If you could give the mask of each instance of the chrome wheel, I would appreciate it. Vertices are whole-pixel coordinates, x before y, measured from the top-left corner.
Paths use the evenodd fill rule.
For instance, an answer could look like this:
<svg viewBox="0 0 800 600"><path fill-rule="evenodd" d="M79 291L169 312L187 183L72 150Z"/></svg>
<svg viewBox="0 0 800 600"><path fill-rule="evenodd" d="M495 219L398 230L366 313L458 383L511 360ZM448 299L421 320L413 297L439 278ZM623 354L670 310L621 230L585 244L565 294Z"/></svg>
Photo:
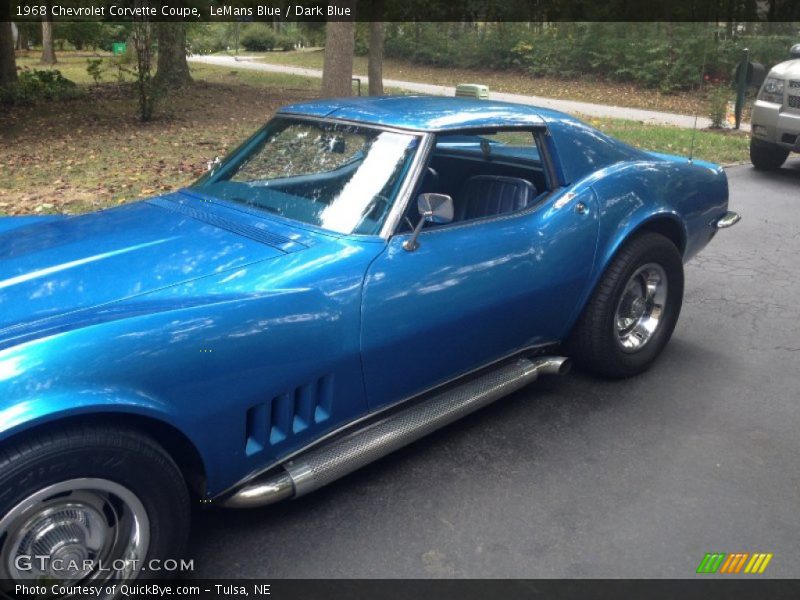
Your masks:
<svg viewBox="0 0 800 600"><path fill-rule="evenodd" d="M637 269L627 282L617 306L614 321L617 342L623 351L630 353L638 351L650 341L661 323L667 297L668 283L664 269L656 263L648 263Z"/></svg>
<svg viewBox="0 0 800 600"><path fill-rule="evenodd" d="M142 502L127 488L106 479L79 478L66 481L49 486L29 496L10 510L0 521L0 578L14 580L45 580L49 582L110 581L134 577L142 566L149 547L149 519Z"/></svg>

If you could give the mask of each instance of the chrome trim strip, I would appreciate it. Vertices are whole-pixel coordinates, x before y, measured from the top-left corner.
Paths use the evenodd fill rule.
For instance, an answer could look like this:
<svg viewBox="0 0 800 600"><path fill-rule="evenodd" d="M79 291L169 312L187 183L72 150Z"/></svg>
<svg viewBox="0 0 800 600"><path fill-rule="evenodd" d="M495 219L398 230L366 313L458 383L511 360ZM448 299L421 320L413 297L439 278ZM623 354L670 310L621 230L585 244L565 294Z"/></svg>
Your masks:
<svg viewBox="0 0 800 600"><path fill-rule="evenodd" d="M338 118L330 116L325 116L311 115L304 113L297 113L281 111L274 114L274 118L283 117L300 120L329 123L351 126L357 126L369 129L373 129L390 132L423 136L428 134L429 132L425 130L387 126L379 123Z"/></svg>
<svg viewBox="0 0 800 600"><path fill-rule="evenodd" d="M347 119L331 116L342 107L332 109L326 116L314 115L306 113L281 110L273 115L276 117L283 116L292 118L305 119L329 122L335 122L343 124L364 126L398 132L423 134L428 133L448 133L465 131L508 130L512 130L528 128L547 128L547 121L537 113L526 115L531 119L525 119L512 123L508 123L495 127L488 125L470 125L456 124L444 127L424 129L408 127L386 125L375 121Z"/></svg>
<svg viewBox="0 0 800 600"><path fill-rule="evenodd" d="M435 137L433 134L425 134L401 189L398 193L389 215L388 214L380 231L380 235L385 241L390 238L411 200L411 196L421 175L422 171L427 163L427 158L433 145Z"/></svg>
<svg viewBox="0 0 800 600"><path fill-rule="evenodd" d="M741 216L737 213L732 211L728 211L727 213L716 221L715 226L718 229L724 229L729 228L736 224L741 220Z"/></svg>

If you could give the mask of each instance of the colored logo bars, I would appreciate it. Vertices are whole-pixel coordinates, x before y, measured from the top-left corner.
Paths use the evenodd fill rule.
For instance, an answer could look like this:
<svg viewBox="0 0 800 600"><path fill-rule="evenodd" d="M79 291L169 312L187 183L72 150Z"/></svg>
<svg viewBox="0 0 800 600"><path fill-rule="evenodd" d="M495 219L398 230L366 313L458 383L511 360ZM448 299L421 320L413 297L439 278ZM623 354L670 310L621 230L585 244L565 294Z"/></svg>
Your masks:
<svg viewBox="0 0 800 600"><path fill-rule="evenodd" d="M707 553L697 568L696 573L701 574L712 574L716 573L725 574L737 574L741 573L750 574L763 574L773 557L773 553L734 553L730 554L722 553Z"/></svg>

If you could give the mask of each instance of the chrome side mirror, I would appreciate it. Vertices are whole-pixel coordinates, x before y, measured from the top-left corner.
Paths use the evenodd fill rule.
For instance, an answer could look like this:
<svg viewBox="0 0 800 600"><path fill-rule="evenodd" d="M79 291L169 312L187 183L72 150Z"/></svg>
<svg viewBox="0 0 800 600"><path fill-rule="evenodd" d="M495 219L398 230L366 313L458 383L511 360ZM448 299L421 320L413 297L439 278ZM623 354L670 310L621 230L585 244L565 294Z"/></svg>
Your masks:
<svg viewBox="0 0 800 600"><path fill-rule="evenodd" d="M420 220L412 233L411 237L403 243L403 248L410 252L416 250L419 246L417 239L425 223L429 223L444 224L452 222L454 215L453 199L448 195L435 193L426 193L420 195L417 200L417 205L420 216Z"/></svg>

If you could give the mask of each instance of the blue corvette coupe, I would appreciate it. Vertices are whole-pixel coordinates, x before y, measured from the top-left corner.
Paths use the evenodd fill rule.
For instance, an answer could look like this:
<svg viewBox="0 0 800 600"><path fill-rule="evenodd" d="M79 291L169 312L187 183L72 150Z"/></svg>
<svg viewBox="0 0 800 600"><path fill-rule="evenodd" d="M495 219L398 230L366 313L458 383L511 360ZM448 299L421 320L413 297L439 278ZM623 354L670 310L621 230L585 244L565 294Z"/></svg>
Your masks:
<svg viewBox="0 0 800 600"><path fill-rule="evenodd" d="M383 97L316 101L288 106L190 188L88 215L0 218L0 580L94 582L135 578L150 561L179 556L188 532L192 501L232 507L260 506L307 493L547 374L565 373L570 361L603 377L620 378L643 372L657 358L673 332L683 300L683 264L740 217L728 210L728 180L719 166L631 148L566 115L532 107L490 101L434 97Z"/></svg>

